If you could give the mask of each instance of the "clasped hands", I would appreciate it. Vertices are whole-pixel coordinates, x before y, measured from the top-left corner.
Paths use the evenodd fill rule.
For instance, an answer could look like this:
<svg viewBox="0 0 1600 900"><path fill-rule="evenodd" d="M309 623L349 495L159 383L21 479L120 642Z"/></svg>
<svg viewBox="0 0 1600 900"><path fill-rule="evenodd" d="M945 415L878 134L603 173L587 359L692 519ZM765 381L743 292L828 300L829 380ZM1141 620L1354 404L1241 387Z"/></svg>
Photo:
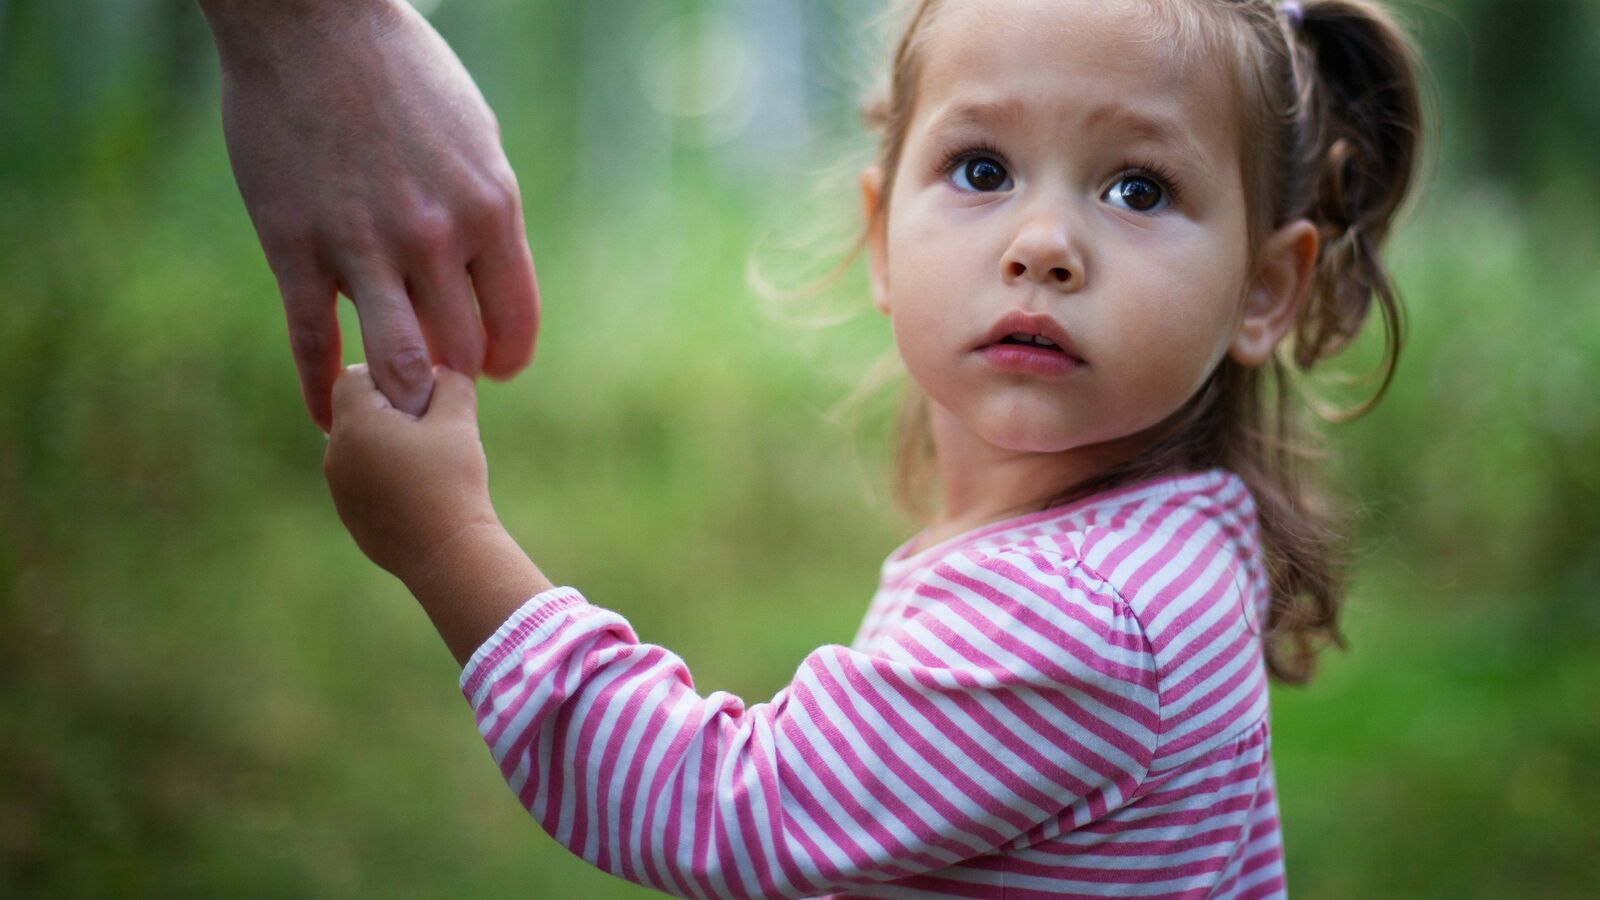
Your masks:
<svg viewBox="0 0 1600 900"><path fill-rule="evenodd" d="M407 584L460 664L521 604L552 585L502 527L489 500L485 459L477 431L474 377L508 378L526 366L533 352L539 312L535 275L524 231L519 188L502 148L497 120L460 61L424 18L402 0L198 0L217 43L222 75L224 133L238 186L282 295L292 349L307 410L330 437L323 464L339 515L364 553ZM340 292L354 300L369 365L343 370L336 300Z"/></svg>

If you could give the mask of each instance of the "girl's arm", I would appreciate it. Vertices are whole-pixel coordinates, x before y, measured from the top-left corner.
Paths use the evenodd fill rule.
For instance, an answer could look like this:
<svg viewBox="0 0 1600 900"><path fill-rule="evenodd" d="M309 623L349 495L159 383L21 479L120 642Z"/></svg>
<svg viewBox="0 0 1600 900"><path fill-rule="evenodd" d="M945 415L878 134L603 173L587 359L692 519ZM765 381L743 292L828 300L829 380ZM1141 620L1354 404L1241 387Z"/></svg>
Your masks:
<svg viewBox="0 0 1600 900"><path fill-rule="evenodd" d="M510 602L514 609L464 666L460 685L508 785L539 823L571 851L611 874L679 896L806 896L897 879L914 891L958 890L930 873L1001 848L1025 846L1088 823L1126 802L1147 775L1160 729L1156 663L1138 620L1115 593L1056 557L1020 552L952 556L922 577L913 609L870 654L831 644L808 654L791 683L770 701L749 706L726 691L699 695L682 660L666 648L640 642L625 618L564 587L540 591L525 603L506 599L543 581L494 538L480 543L473 533L494 535L486 494L476 497L482 455L468 421L470 382L444 373L431 410L420 422L383 408L369 384L341 378L328 472L342 516L367 554L414 586L435 622L461 623L452 648ZM374 468L387 472L392 500L372 496ZM339 465L345 454L383 457L389 465ZM477 585L476 567L487 565L492 586ZM1084 859L1084 879L1094 881L1094 861ZM960 890L994 890L995 884L968 884ZM430 539L430 521L445 522ZM478 611L454 612L457 601ZM346 475L364 478L356 491Z"/></svg>

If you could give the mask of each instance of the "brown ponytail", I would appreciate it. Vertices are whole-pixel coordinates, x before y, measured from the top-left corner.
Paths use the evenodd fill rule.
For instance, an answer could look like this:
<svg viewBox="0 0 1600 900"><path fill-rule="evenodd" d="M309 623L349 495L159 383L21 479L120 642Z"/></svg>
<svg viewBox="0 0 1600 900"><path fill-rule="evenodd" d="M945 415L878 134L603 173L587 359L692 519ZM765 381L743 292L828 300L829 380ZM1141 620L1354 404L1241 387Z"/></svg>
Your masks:
<svg viewBox="0 0 1600 900"><path fill-rule="evenodd" d="M1377 252L1410 187L1417 154L1421 114L1414 53L1406 37L1382 9L1368 0L1313 0L1304 5L1303 19L1295 33L1299 109L1291 167L1296 191L1288 199L1284 220L1307 218L1317 226L1321 242L1313 294L1295 332L1294 361L1302 369L1338 352L1356 336L1375 298L1387 328L1381 387L1354 415L1374 405L1390 384L1403 335L1403 317L1398 297Z"/></svg>
<svg viewBox="0 0 1600 900"><path fill-rule="evenodd" d="M1295 368L1307 370L1345 348L1358 334L1376 300L1386 338L1378 388L1363 404L1342 413L1318 410L1340 422L1370 411L1390 385L1404 339L1404 319L1399 297L1378 253L1412 183L1422 128L1416 55L1402 31L1382 8L1369 0L1308 0L1297 23L1287 20L1294 95L1288 110L1287 160L1275 176L1286 187L1273 217L1277 225L1304 217L1318 228L1319 250L1310 297L1295 325L1288 350ZM1273 601L1267 632L1267 664L1274 675L1290 684L1308 681L1323 641L1346 647L1337 619L1345 584L1347 525L1308 472L1314 456L1299 434L1282 363L1273 363L1275 409L1265 409L1256 389L1228 391L1223 460L1252 486L1268 562ZM1224 376L1241 385L1256 382L1256 372L1224 371Z"/></svg>

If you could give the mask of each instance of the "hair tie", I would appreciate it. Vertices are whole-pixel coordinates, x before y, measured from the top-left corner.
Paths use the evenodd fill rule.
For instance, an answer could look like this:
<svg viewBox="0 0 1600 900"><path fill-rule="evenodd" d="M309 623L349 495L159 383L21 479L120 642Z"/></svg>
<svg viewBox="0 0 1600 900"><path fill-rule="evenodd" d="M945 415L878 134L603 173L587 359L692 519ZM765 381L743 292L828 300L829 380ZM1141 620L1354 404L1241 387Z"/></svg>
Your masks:
<svg viewBox="0 0 1600 900"><path fill-rule="evenodd" d="M1299 31L1304 19L1304 8L1298 0L1284 0L1279 5L1279 9L1286 19L1292 31Z"/></svg>

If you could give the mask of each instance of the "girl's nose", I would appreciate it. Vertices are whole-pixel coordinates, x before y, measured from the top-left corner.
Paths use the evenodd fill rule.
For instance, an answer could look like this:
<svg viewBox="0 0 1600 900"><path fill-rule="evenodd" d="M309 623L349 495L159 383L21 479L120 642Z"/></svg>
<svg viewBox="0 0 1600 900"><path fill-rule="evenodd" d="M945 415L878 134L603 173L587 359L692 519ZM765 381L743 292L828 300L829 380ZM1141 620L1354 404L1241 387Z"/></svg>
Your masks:
<svg viewBox="0 0 1600 900"><path fill-rule="evenodd" d="M1044 217L1025 222L1001 258L1001 275L1007 285L1029 280L1069 292L1080 290L1083 286L1084 274L1081 257L1061 217Z"/></svg>

